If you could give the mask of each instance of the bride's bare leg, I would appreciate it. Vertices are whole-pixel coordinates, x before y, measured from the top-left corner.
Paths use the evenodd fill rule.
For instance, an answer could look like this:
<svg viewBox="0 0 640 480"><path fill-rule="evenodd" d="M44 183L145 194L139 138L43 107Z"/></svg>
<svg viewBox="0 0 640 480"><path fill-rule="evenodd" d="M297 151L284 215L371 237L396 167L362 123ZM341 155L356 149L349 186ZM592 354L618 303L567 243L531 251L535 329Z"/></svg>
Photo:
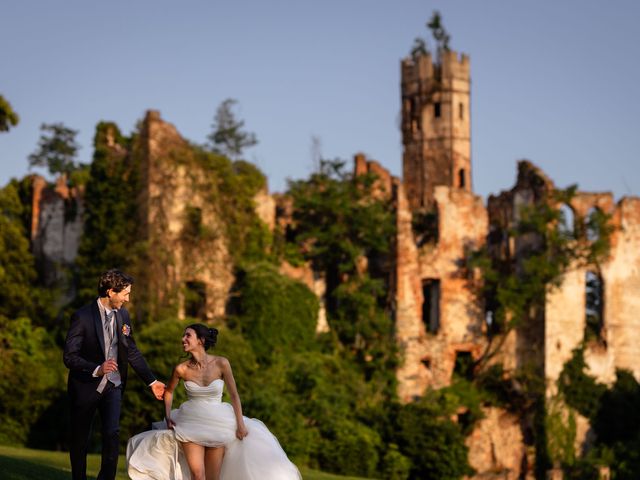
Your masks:
<svg viewBox="0 0 640 480"><path fill-rule="evenodd" d="M205 471L205 447L191 442L181 442L190 471L192 480L206 480Z"/></svg>
<svg viewBox="0 0 640 480"><path fill-rule="evenodd" d="M220 447L216 448L205 448L205 464L206 480L220 480L220 475L224 453L225 452L224 447Z"/></svg>

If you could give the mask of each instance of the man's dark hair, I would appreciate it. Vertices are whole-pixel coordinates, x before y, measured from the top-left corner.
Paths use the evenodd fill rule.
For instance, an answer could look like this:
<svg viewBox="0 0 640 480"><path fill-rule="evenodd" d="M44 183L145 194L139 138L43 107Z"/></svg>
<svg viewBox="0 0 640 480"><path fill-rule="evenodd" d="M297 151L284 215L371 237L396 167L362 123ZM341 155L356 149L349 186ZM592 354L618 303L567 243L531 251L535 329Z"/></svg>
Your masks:
<svg viewBox="0 0 640 480"><path fill-rule="evenodd" d="M128 286L133 284L134 281L132 277L116 269L110 269L102 274L99 280L98 287L98 291L99 297L107 297L108 290L111 289L117 293L123 290Z"/></svg>

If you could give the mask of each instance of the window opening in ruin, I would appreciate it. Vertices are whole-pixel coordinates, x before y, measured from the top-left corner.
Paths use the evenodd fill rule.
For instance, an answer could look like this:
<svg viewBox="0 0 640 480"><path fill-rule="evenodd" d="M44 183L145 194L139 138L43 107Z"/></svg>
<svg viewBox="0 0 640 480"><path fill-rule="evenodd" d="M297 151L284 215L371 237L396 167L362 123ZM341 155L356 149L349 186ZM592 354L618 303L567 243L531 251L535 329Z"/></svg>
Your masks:
<svg viewBox="0 0 640 480"><path fill-rule="evenodd" d="M490 310L485 311L485 323L488 332L491 332L493 328L494 318L493 320L494 314L494 312Z"/></svg>
<svg viewBox="0 0 640 480"><path fill-rule="evenodd" d="M593 242L599 240L600 236L600 226L602 222L601 220L603 216L602 211L596 207L592 207L587 213L585 220L585 236L588 241Z"/></svg>
<svg viewBox="0 0 640 480"><path fill-rule="evenodd" d="M420 247L428 243L437 243L439 238L438 221L438 210L437 204L430 210L422 209L413 212L412 219L412 226L415 242L418 247Z"/></svg>
<svg viewBox="0 0 640 480"><path fill-rule="evenodd" d="M465 169L460 169L458 173L459 186L460 188L464 188L466 184L466 180Z"/></svg>
<svg viewBox="0 0 640 480"><path fill-rule="evenodd" d="M286 242L290 243L294 243L296 238L296 232L294 228L291 224L287 224L285 228L285 238Z"/></svg>
<svg viewBox="0 0 640 480"><path fill-rule="evenodd" d="M601 340L604 323L604 286L602 278L597 272L591 271L586 271L585 277L585 340Z"/></svg>
<svg viewBox="0 0 640 480"><path fill-rule="evenodd" d="M459 119L464 119L464 105L461 101L459 104Z"/></svg>
<svg viewBox="0 0 640 480"><path fill-rule="evenodd" d="M199 319L206 319L206 286L203 282L191 281L185 283L184 309L185 315L186 316Z"/></svg>
<svg viewBox="0 0 640 480"><path fill-rule="evenodd" d="M468 430L472 425L473 421L473 416L468 408L463 411L457 412L457 422L460 426L463 432Z"/></svg>
<svg viewBox="0 0 640 480"><path fill-rule="evenodd" d="M183 233L186 238L192 240L196 240L201 237L202 231L202 212L201 208L192 206L185 206L185 222L183 228Z"/></svg>
<svg viewBox="0 0 640 480"><path fill-rule="evenodd" d="M434 117L437 118L441 117L441 105L439 102L435 102L437 103L434 103Z"/></svg>
<svg viewBox="0 0 640 480"><path fill-rule="evenodd" d="M575 217L574 210L567 204L562 204L559 209L561 217L558 223L558 230L562 233L570 235L574 234L575 224Z"/></svg>
<svg viewBox="0 0 640 480"><path fill-rule="evenodd" d="M461 378L469 380L473 380L473 375L474 361L471 352L467 351L456 351L455 361L454 365L453 376L455 378Z"/></svg>
<svg viewBox="0 0 640 480"><path fill-rule="evenodd" d="M425 357L421 359L421 363L425 368L430 370L431 368L431 358L427 357Z"/></svg>
<svg viewBox="0 0 640 480"><path fill-rule="evenodd" d="M436 279L424 279L422 283L423 294L422 315L422 319L428 332L434 334L438 332L440 324L440 312L439 308L440 300L440 280Z"/></svg>

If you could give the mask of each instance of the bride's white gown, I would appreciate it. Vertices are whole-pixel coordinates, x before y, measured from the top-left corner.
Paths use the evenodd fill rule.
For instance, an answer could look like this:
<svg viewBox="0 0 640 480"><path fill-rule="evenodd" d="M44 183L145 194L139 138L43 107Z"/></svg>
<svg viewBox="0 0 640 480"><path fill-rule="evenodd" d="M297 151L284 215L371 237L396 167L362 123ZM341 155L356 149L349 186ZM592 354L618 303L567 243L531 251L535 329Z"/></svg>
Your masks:
<svg viewBox="0 0 640 480"><path fill-rule="evenodd" d="M210 447L225 447L221 476L222 480L300 480L301 476L297 468L287 457L276 438L260 420L243 417L249 434L241 441L236 438L236 421L232 406L221 401L224 384L223 379L217 379L207 386L201 386L191 381L183 382L189 398L177 409L172 411L171 417L176 423L174 430L167 429L165 422L154 423L153 430L144 432L133 437L129 440L126 453L129 477L134 480L190 480L190 473L180 442L191 442Z"/></svg>

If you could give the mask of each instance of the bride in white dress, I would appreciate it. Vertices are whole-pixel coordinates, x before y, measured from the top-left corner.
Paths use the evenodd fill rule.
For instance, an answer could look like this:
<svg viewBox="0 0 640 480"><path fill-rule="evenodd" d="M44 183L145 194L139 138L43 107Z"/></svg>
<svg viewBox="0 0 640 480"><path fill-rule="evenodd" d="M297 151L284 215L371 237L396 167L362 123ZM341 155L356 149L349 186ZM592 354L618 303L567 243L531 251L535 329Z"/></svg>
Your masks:
<svg viewBox="0 0 640 480"><path fill-rule="evenodd" d="M166 422L155 423L152 430L136 435L129 440L126 453L129 477L134 480L298 480L302 477L295 465L290 462L275 436L258 419L250 419L242 415L241 403L229 362L226 358L207 354L205 350L215 345L218 331L201 324L194 324L186 328L182 339L183 349L191 355L190 359L176 366L166 388L164 396ZM173 393L181 378L189 398L177 410L172 410ZM225 383L230 396L231 404L220 401Z"/></svg>

